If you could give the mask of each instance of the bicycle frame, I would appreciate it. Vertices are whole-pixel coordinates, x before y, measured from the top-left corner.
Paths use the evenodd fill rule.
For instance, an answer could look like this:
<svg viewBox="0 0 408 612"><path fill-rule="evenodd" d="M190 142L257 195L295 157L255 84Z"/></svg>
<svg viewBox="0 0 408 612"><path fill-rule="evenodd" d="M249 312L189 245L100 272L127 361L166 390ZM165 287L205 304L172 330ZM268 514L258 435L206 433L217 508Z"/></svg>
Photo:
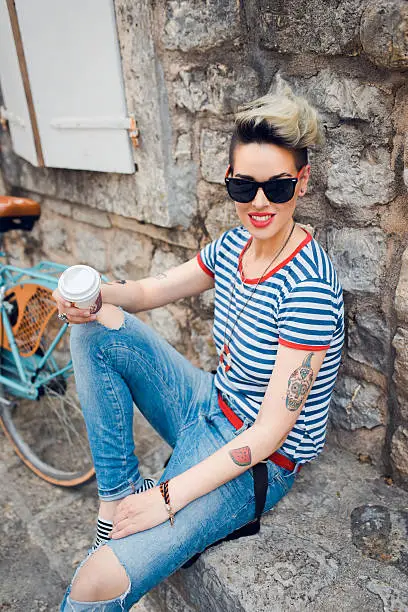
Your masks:
<svg viewBox="0 0 408 612"><path fill-rule="evenodd" d="M4 299L6 290L17 284L26 284L36 281L42 286L54 290L57 286L59 276L68 266L47 261L43 261L30 268L22 268L8 264L0 266L0 320L8 340L12 353L0 346L1 360L0 358L1 369L18 374L18 379L9 377L0 373L0 389L2 385L13 394L29 399L36 399L39 395L41 387L60 376L67 378L74 373L71 360L63 367L59 368L52 354L54 350L67 330L68 324L62 324L61 329L42 356L34 355L30 357L21 357L7 313L8 302ZM51 374L41 374L46 362L50 362L54 370ZM0 251L0 257L6 254ZM103 275L102 280L107 280Z"/></svg>

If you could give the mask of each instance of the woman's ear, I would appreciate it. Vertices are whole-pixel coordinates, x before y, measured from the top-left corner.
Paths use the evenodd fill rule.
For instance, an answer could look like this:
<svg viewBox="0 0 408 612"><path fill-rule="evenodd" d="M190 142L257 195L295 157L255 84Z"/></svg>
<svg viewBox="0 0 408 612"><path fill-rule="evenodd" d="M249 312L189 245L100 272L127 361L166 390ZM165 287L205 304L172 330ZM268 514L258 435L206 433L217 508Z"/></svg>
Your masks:
<svg viewBox="0 0 408 612"><path fill-rule="evenodd" d="M301 176L299 180L299 185L300 185L298 193L299 197L303 197L305 194L307 190L307 186L310 176L311 168L310 164L307 164L304 168Z"/></svg>

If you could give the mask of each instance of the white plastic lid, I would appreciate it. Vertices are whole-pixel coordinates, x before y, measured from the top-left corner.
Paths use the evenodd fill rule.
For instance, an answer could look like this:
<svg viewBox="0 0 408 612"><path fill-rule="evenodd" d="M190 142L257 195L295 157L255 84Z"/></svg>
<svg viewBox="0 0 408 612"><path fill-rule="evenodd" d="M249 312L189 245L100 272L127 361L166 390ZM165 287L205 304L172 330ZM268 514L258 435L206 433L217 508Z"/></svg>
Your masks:
<svg viewBox="0 0 408 612"><path fill-rule="evenodd" d="M65 270L59 279L58 286L60 292L64 299L74 302L90 299L99 291L100 283L100 277L98 272L90 266L82 265L74 265Z"/></svg>

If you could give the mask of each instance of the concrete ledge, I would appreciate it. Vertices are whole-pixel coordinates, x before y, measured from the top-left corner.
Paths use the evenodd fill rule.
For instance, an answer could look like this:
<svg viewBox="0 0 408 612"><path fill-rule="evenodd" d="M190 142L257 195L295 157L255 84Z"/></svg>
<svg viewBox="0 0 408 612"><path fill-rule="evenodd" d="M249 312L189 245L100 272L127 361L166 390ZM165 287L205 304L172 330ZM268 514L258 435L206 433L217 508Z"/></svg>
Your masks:
<svg viewBox="0 0 408 612"><path fill-rule="evenodd" d="M194 566L178 571L142 599L145 612L201 612L205 611L252 612L313 611L404 612L408 610L408 493L393 485L389 486L371 465L361 464L353 455L328 444L319 460L310 464L302 471L290 493L271 511L263 517L261 531L257 535L222 544L205 552ZM352 514L353 508L370 506L362 511Z"/></svg>

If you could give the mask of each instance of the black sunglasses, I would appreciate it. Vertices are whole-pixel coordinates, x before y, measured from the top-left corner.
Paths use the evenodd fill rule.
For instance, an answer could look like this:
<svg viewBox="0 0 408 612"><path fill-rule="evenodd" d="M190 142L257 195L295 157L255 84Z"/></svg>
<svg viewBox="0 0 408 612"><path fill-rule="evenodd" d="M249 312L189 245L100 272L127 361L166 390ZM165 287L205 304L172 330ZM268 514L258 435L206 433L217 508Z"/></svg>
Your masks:
<svg viewBox="0 0 408 612"><path fill-rule="evenodd" d="M296 177L272 179L264 182L259 182L241 178L225 177L225 182L229 196L235 201L241 203L248 203L255 199L259 187L263 189L265 195L270 202L277 203L283 203L287 202L293 198L296 186L301 169Z"/></svg>

